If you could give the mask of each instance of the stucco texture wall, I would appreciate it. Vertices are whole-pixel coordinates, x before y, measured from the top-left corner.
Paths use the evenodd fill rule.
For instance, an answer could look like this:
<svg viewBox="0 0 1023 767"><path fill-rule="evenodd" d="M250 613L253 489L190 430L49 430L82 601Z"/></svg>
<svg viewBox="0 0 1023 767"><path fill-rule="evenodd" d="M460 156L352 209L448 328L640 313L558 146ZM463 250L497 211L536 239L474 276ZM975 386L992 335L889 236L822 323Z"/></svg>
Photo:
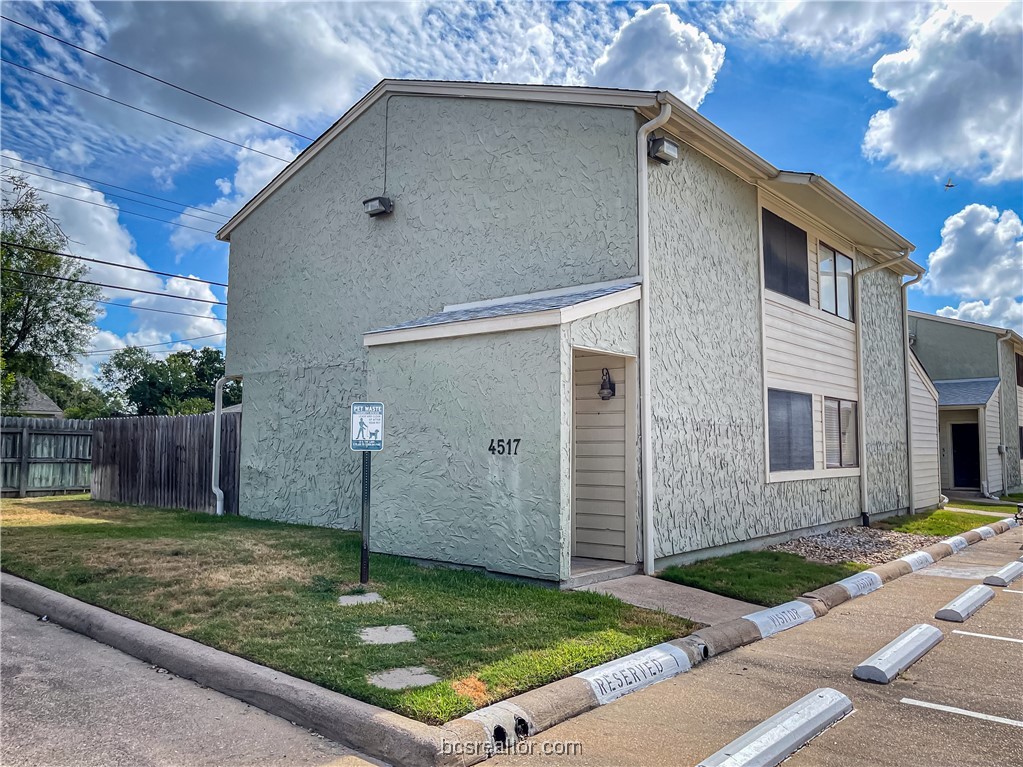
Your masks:
<svg viewBox="0 0 1023 767"><path fill-rule="evenodd" d="M228 373L244 375L246 384L240 500L241 514L309 522L331 517L340 525L356 517L348 478L358 472L357 459L336 447L346 436L314 422L315 402L332 403L341 414L350 400L366 397L364 331L436 312L445 305L622 278L636 274L635 114L628 110L467 99L393 97L372 107L231 232L231 302L227 357ZM286 371L332 369L315 393L296 394L275 383ZM384 192L395 200L393 215L371 219L362 212L362 199ZM267 440L259 419L280 429L280 440Z"/></svg>
<svg viewBox="0 0 1023 767"><path fill-rule="evenodd" d="M651 324L654 464L656 556L663 557L840 520L855 519L859 514L858 481L854 476L768 484L765 475L765 435L761 335L757 190L684 145L679 160L668 166L650 166Z"/></svg>
<svg viewBox="0 0 1023 767"><path fill-rule="evenodd" d="M1019 444L1019 415L1018 402L1019 390L1016 384L1016 374L1015 351L1009 343L998 343L998 352L1000 383L1000 399L1001 443L1005 445L1006 450L1004 467L1006 488L1017 488L1023 481L1020 470L1020 451L1023 446Z"/></svg>
<svg viewBox="0 0 1023 767"><path fill-rule="evenodd" d="M371 550L480 567L503 573L549 580L562 579L567 534L561 489L568 474L562 451L561 358L560 329L554 327L496 334L372 347L369 357L369 396L386 403L385 449L373 457ZM490 453L491 439L520 439L516 455Z"/></svg>
<svg viewBox="0 0 1023 767"><path fill-rule="evenodd" d="M905 360L903 342L901 277L887 269L862 276L859 287L860 327L862 343L863 389L861 406L864 410L866 455L860 457L860 465L867 473L867 513L874 514L909 508L908 476L907 419L905 400ZM863 269L877 263L860 254L856 268Z"/></svg>

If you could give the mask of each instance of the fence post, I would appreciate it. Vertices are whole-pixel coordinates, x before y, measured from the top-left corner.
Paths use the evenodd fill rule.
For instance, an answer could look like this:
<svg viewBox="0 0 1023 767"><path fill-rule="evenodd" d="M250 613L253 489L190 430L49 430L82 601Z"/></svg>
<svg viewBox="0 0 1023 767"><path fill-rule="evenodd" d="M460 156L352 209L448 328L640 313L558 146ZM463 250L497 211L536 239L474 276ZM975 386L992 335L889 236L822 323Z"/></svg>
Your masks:
<svg viewBox="0 0 1023 767"><path fill-rule="evenodd" d="M21 440L21 445L19 471L19 497L23 498L27 496L28 486L29 457L30 451L31 434L28 424L22 427Z"/></svg>

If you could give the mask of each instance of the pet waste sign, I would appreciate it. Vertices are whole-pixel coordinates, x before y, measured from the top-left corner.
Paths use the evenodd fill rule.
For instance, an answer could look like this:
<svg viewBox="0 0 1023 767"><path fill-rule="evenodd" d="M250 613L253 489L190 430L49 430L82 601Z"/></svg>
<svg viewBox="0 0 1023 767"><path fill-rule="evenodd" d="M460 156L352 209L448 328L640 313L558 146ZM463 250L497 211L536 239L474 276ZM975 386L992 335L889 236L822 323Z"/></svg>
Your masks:
<svg viewBox="0 0 1023 767"><path fill-rule="evenodd" d="M351 418L350 449L357 452L366 451L379 451L383 449L384 403L374 402L353 402L351 406Z"/></svg>

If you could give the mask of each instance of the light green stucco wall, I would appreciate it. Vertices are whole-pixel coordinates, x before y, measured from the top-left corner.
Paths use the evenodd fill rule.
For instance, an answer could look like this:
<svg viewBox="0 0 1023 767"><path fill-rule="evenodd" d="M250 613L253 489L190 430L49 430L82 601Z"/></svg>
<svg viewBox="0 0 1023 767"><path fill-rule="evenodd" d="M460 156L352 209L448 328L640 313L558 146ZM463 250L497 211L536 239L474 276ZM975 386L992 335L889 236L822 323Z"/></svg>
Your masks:
<svg viewBox="0 0 1023 767"><path fill-rule="evenodd" d="M373 513L371 548L376 551L481 567L496 572L555 581L567 576L567 517L562 500L562 487L570 473L562 455L561 348L559 327L546 328L374 347L369 350L369 397L386 403L386 448L373 457ZM491 439L520 439L516 456L492 454L489 450Z"/></svg>
<svg viewBox="0 0 1023 767"><path fill-rule="evenodd" d="M910 335L914 337L913 350L925 368L931 380L942 380L993 377L999 376L998 354L996 348L997 336L987 331L919 317L909 316Z"/></svg>
<svg viewBox="0 0 1023 767"><path fill-rule="evenodd" d="M227 371L245 377L240 503L241 514L344 527L354 527L358 518L358 463L346 450L348 403L366 396L366 353L361 341L364 331L437 312L446 305L622 278L636 274L635 114L630 110L469 99L393 97L386 103L375 104L231 232L231 299ZM362 200L383 192L384 136L387 140L387 192L395 201L394 214L372 220L362 212Z"/></svg>

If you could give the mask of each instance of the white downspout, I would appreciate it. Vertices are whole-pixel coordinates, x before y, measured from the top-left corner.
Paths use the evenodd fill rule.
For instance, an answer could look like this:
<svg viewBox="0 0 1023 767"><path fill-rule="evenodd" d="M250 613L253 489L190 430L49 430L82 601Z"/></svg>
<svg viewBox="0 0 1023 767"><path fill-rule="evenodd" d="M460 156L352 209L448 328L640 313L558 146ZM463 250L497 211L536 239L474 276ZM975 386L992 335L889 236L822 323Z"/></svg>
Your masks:
<svg viewBox="0 0 1023 767"><path fill-rule="evenodd" d="M658 116L642 125L637 133L637 144L638 270L642 285L640 303L640 354L641 440L641 484L643 547L643 570L646 575L654 575L655 556L653 508L651 383L650 370L650 299L651 282L649 274L648 158L647 141L650 133L665 124L671 116L671 106L663 100L664 94L658 94L661 110Z"/></svg>
<svg viewBox="0 0 1023 767"><path fill-rule="evenodd" d="M926 272L920 268L915 277L908 281L902 283L902 316L904 355L906 422L907 434L907 471L909 502L909 514L915 513L916 509L914 484L912 418L911 368L908 315L908 288L921 280Z"/></svg>
<svg viewBox="0 0 1023 767"><path fill-rule="evenodd" d="M231 376L224 376L218 379L215 386L215 401L213 435L212 464L212 489L216 498L216 516L224 516L224 495L220 485L221 430L222 412L222 400L223 388L226 381L242 379L238 374Z"/></svg>
<svg viewBox="0 0 1023 767"><path fill-rule="evenodd" d="M857 407L858 449L860 469L860 504L862 518L866 521L869 517L867 502L866 441L865 429L864 382L862 355L862 305L860 295L860 281L864 275L897 265L909 260L910 255L907 251L894 258L855 272L853 279L853 294L855 305L855 334L858 402Z"/></svg>

